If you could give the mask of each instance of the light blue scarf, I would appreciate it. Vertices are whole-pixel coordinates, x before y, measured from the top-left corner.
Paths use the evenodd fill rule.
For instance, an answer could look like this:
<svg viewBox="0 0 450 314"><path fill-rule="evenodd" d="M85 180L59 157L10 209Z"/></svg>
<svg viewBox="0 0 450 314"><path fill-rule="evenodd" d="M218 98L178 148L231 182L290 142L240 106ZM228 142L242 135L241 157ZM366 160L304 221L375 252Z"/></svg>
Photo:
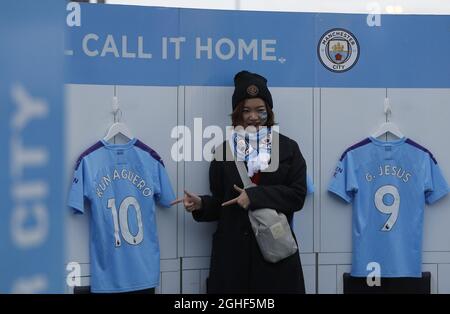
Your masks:
<svg viewBox="0 0 450 314"><path fill-rule="evenodd" d="M263 127L256 132L247 132L242 128L235 128L232 133L231 140L232 138L232 147L235 158L239 161L243 161L247 162L248 175L251 177L258 172L267 169L269 165L272 143L272 133L271 128Z"/></svg>

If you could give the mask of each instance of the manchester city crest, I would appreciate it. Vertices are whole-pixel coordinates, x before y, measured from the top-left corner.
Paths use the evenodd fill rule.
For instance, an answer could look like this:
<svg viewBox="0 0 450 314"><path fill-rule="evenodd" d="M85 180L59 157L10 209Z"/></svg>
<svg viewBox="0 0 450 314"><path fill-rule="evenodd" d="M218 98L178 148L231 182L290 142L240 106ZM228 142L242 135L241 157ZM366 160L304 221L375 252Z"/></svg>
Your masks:
<svg viewBox="0 0 450 314"><path fill-rule="evenodd" d="M318 55L321 62L328 70L335 72L344 72L350 70L356 63L359 57L359 44L355 36L347 30L337 28L327 31L321 38L318 44Z"/></svg>

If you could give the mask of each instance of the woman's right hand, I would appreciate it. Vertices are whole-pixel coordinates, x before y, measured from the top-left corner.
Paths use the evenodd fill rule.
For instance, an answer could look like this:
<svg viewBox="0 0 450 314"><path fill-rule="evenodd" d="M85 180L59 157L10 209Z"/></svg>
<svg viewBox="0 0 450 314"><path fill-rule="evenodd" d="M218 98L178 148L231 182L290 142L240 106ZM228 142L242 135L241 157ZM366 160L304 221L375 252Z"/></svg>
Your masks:
<svg viewBox="0 0 450 314"><path fill-rule="evenodd" d="M183 202L185 209L189 212L191 212L195 210L201 209L202 205L202 201L200 197L197 195L189 192L185 190L184 192L185 194L184 198L180 198L172 202L171 205L172 206L177 204Z"/></svg>

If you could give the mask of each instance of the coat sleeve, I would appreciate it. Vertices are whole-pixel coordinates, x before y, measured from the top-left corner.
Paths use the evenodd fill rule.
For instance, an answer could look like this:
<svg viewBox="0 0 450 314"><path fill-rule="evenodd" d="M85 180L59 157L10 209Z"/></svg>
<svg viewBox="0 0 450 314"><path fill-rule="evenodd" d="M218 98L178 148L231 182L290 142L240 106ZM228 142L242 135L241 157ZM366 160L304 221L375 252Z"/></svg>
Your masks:
<svg viewBox="0 0 450 314"><path fill-rule="evenodd" d="M284 184L272 185L261 185L245 189L250 200L250 210L255 210L263 208L271 208L288 215L300 210L303 207L307 191L306 180L306 163L296 142L292 140L293 154L287 177Z"/></svg>
<svg viewBox="0 0 450 314"><path fill-rule="evenodd" d="M198 210L192 211L193 218L197 221L213 221L218 220L220 216L221 206L224 200L224 196L223 177L223 165L221 165L219 161L213 160L210 165L209 174L210 189L213 195L204 195L200 196L202 200L202 208Z"/></svg>

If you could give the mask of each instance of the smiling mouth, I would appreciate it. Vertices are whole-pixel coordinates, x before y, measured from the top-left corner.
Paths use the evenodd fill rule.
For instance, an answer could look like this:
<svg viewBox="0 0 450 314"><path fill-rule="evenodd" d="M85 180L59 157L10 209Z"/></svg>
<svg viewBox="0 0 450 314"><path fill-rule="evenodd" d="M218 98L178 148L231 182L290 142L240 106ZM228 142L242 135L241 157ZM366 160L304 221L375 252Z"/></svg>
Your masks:
<svg viewBox="0 0 450 314"><path fill-rule="evenodd" d="M254 130L259 130L261 126L260 123L249 123L248 122L247 127L251 127L256 129Z"/></svg>

